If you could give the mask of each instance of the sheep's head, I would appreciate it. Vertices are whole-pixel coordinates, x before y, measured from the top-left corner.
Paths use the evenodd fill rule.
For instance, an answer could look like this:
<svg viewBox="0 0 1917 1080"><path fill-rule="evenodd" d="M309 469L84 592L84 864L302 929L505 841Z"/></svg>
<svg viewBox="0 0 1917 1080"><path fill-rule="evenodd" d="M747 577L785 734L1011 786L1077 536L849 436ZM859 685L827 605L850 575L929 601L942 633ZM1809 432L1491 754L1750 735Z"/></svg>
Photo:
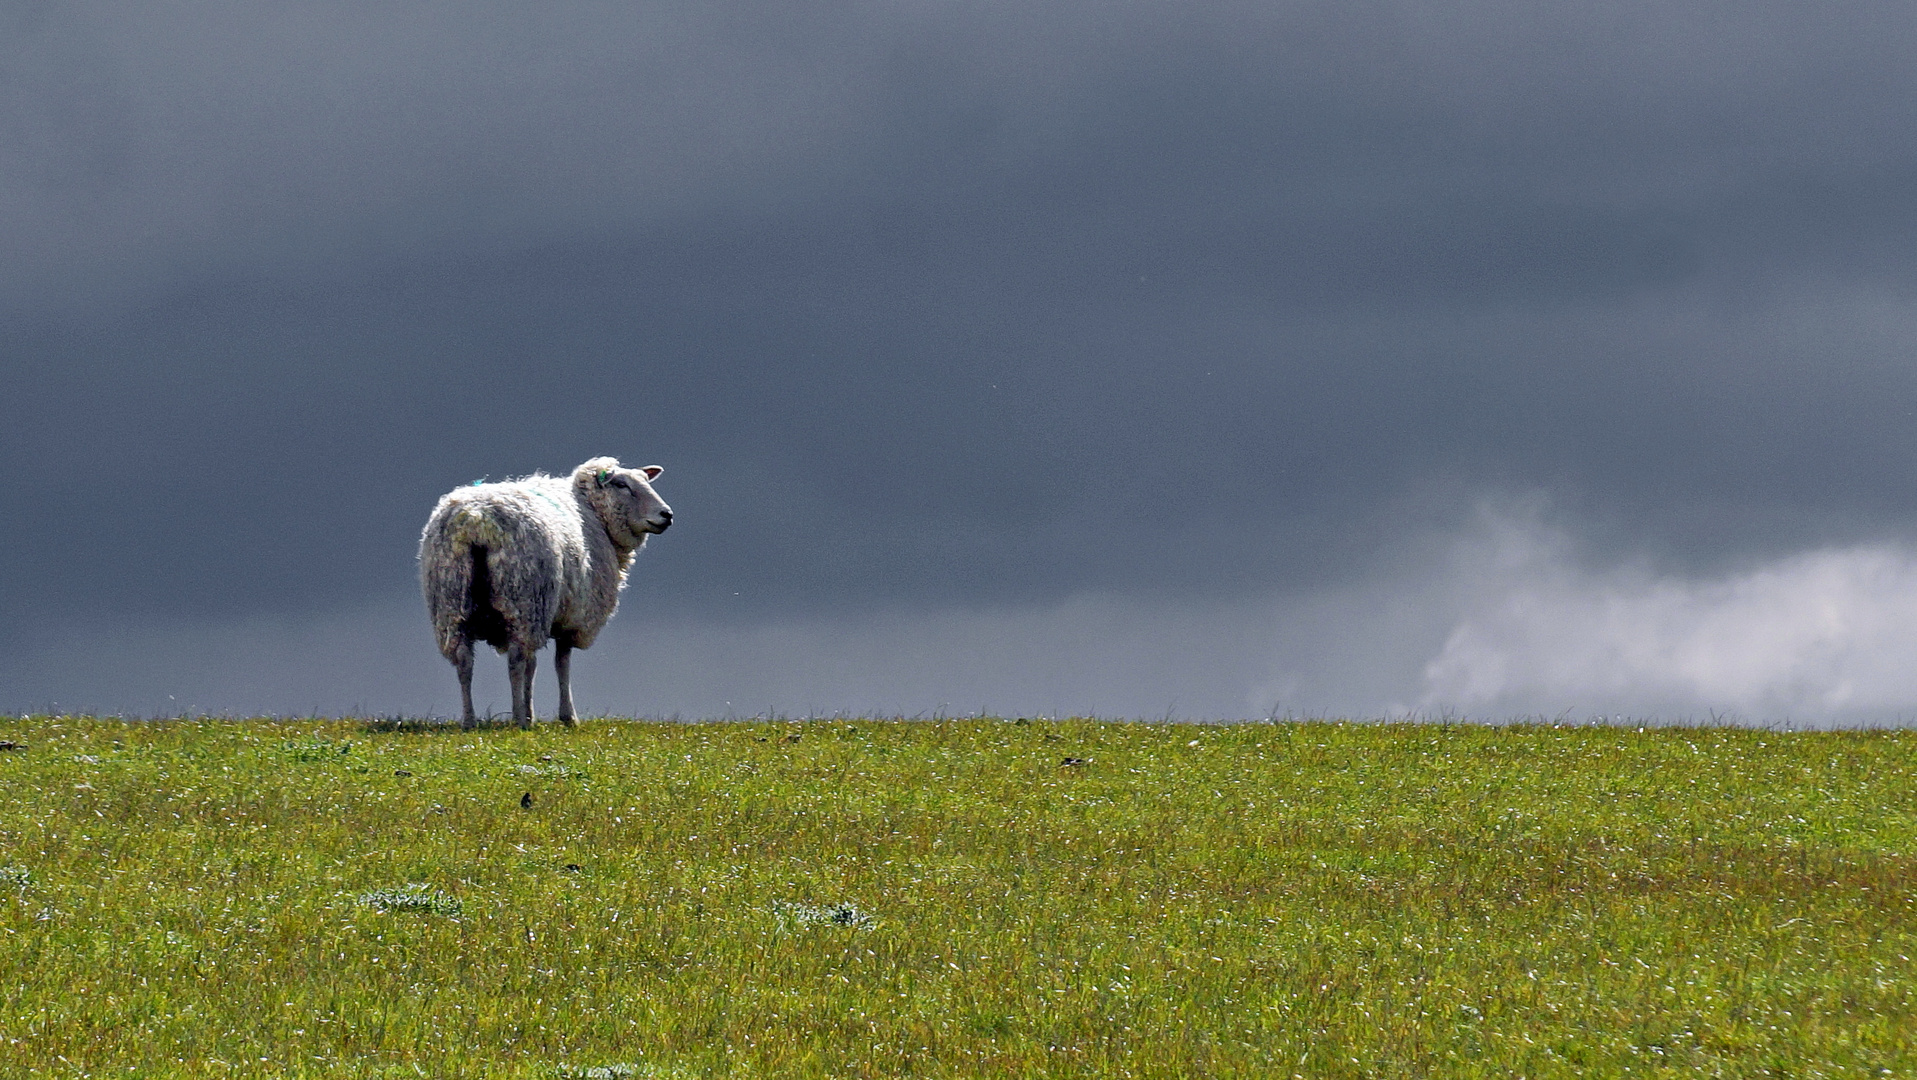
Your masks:
<svg viewBox="0 0 1917 1080"><path fill-rule="evenodd" d="M628 549L640 547L647 535L665 532L672 522L672 511L650 485L663 471L662 467L624 468L613 457L593 459L579 466L574 475L575 488L595 510L615 544Z"/></svg>

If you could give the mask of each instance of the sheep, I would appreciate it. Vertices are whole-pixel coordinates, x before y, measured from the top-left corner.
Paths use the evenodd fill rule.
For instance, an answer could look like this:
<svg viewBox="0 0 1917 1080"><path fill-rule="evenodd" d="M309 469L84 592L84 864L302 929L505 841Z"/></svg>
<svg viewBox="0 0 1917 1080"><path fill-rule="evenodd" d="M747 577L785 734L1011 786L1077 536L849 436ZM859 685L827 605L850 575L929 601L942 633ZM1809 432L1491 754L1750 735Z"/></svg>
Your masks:
<svg viewBox="0 0 1917 1080"><path fill-rule="evenodd" d="M540 474L500 483L473 482L440 498L423 532L418 555L422 588L439 649L457 670L462 700L462 728L476 727L471 691L473 641L484 641L508 657L514 723L527 729L533 721L532 688L537 652L551 639L560 695L556 718L569 727L575 719L569 679L571 650L588 648L615 611L631 563L649 535L663 533L673 521L672 511L651 487L662 467L623 468L615 458L599 457L581 464L569 478Z"/></svg>

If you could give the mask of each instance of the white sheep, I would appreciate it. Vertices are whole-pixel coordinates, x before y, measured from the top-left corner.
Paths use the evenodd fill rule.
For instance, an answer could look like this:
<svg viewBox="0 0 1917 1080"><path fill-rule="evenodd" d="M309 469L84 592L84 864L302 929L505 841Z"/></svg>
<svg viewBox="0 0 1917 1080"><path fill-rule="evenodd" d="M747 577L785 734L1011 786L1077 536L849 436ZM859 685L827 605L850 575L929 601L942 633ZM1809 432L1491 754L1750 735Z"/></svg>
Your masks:
<svg viewBox="0 0 1917 1080"><path fill-rule="evenodd" d="M471 691L473 641L484 641L507 655L515 724L526 729L533 720L532 687L537 651L552 639L559 688L558 721L571 726L575 717L569 682L570 651L589 647L615 611L630 563L649 535L664 532L672 522L672 511L650 485L663 471L658 465L628 470L612 457L587 460L568 478L536 474L514 481L460 487L439 500L422 534L419 555L422 588L440 650L456 666L462 695L462 727L476 726Z"/></svg>

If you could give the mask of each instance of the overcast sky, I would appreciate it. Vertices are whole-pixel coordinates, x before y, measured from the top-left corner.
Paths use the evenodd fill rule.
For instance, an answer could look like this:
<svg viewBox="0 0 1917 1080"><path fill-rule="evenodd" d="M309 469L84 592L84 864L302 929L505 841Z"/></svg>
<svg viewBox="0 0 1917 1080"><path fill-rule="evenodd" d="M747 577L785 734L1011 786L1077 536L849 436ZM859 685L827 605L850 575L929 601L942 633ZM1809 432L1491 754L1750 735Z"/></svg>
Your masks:
<svg viewBox="0 0 1917 1080"><path fill-rule="evenodd" d="M1165 717L1422 714L1893 722L1917 715L1917 14L1910 4L1478 2L878 3L0 2L0 709L446 714L458 702L452 670L435 652L416 586L416 538L437 495L471 480L563 471L596 454L658 465L678 523L641 556L619 617L573 670L582 710L627 715L1036 712ZM485 655L479 705L506 708L502 660Z"/></svg>

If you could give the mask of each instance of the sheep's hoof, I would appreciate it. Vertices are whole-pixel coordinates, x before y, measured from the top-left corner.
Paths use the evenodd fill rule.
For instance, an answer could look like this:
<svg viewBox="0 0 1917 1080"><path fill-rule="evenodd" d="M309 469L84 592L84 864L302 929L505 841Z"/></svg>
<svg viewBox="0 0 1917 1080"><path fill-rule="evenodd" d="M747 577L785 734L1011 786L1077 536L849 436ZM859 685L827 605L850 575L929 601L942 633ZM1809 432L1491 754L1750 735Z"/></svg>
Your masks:
<svg viewBox="0 0 1917 1080"><path fill-rule="evenodd" d="M556 718L560 723L569 728L575 726L575 718L570 715L563 715Z"/></svg>

